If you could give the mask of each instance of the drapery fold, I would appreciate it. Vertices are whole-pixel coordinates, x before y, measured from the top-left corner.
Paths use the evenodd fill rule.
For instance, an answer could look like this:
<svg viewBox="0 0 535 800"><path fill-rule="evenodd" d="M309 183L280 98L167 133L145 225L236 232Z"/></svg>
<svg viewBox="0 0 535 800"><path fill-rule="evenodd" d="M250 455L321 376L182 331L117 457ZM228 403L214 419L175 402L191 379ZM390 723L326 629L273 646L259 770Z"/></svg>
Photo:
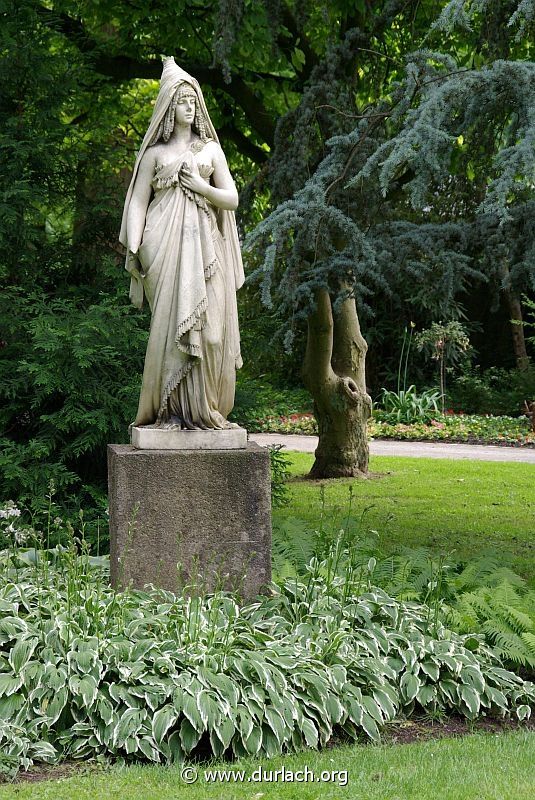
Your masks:
<svg viewBox="0 0 535 800"><path fill-rule="evenodd" d="M134 425L158 425L169 421L190 428L227 428L229 424L226 419L234 404L235 370L242 365L239 343L236 292L245 281L234 211L214 208L201 196L181 184L180 169L183 164L193 173L199 173L196 156L209 141L219 149L219 140L209 116L199 84L170 58L165 58L160 87L150 123L137 156L124 207L120 238L127 250L126 268L131 275L130 298L135 307L141 307L145 295L152 311L151 324L138 411ZM202 136L170 164L156 166L152 182L153 196L147 212L142 242L136 255L129 251L127 224L129 209L140 164L148 148L158 141L161 124L177 88L188 83L196 93L198 109L204 119Z"/></svg>
<svg viewBox="0 0 535 800"><path fill-rule="evenodd" d="M179 171L184 164L193 174L199 171L193 151L189 149L170 164L157 169L153 179L154 197L149 207L139 257L143 286L152 314L139 406L134 425L160 424L171 413L187 427L223 428L227 426L225 418L233 406L235 369L241 365L234 274L225 261L225 243L217 224L216 212L206 201L182 187ZM191 369L201 373L188 379Z"/></svg>

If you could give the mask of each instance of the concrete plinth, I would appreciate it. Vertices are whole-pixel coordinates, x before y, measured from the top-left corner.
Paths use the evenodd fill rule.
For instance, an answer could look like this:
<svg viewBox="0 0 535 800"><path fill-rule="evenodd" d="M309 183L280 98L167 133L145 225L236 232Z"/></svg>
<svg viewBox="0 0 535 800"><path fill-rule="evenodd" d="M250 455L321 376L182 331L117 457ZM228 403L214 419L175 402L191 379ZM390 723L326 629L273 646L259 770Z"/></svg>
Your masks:
<svg viewBox="0 0 535 800"><path fill-rule="evenodd" d="M108 445L108 460L111 552L111 578L113 586L141 588L150 583L172 591L202 592L221 587L238 591L247 599L263 591L271 579L271 520L269 452L250 442L244 450L141 450L129 445Z"/></svg>
<svg viewBox="0 0 535 800"><path fill-rule="evenodd" d="M193 450L245 449L247 445L247 431L241 427L218 430L192 430L166 429L162 427L141 426L131 428L131 444L138 449Z"/></svg>

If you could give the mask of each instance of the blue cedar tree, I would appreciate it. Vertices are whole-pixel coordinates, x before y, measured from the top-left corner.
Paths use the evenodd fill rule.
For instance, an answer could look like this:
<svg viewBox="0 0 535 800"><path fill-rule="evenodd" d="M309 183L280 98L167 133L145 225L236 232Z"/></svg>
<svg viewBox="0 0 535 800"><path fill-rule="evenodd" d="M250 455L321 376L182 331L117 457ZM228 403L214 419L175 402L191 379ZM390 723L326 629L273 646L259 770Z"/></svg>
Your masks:
<svg viewBox="0 0 535 800"><path fill-rule="evenodd" d="M248 237L247 247L257 265L250 278L261 283L263 300L268 305L275 299L285 313L289 328L304 319L309 323L309 356L312 323L329 301L331 315L355 298L360 311L371 315L374 297L383 292L394 294L407 280L415 286L411 299L437 318L460 316L462 292L475 278L517 291L535 287L535 267L533 260L532 190L535 178L535 65L522 57L528 52L517 31L526 36L530 20L527 4L509 3L506 8L509 40L503 40L504 19L492 18L495 42L484 46L479 65L466 66L449 53L423 49L407 54L401 78L387 85L374 104L359 110L357 86L346 78L354 74L354 56L361 30L351 30L341 43L333 43L323 64L314 69L300 104L279 124L271 166L273 194L283 200ZM444 28L447 22L476 23L485 2L471 4L450 3L438 26ZM336 349L336 322L326 314L320 321L324 328L334 324L331 342L332 367ZM329 120L315 113L328 98L334 99ZM487 58L502 53L508 55L515 49L519 59ZM330 126L334 135L324 141Z"/></svg>

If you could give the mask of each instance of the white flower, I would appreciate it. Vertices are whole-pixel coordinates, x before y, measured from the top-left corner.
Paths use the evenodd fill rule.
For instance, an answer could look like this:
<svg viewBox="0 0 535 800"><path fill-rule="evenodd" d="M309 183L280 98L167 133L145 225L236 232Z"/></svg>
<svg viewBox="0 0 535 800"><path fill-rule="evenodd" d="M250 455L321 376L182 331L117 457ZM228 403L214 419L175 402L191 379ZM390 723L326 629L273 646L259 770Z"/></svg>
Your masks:
<svg viewBox="0 0 535 800"><path fill-rule="evenodd" d="M16 545L19 546L24 545L27 541L28 536L27 535L27 531L23 529L19 529L14 531L14 540Z"/></svg>
<svg viewBox="0 0 535 800"><path fill-rule="evenodd" d="M5 508L0 508L0 519L5 519L13 517L21 517L21 511L10 501L3 507Z"/></svg>
<svg viewBox="0 0 535 800"><path fill-rule="evenodd" d="M14 506L7 506L4 508L0 508L0 519L8 519L11 517L20 517L20 510Z"/></svg>

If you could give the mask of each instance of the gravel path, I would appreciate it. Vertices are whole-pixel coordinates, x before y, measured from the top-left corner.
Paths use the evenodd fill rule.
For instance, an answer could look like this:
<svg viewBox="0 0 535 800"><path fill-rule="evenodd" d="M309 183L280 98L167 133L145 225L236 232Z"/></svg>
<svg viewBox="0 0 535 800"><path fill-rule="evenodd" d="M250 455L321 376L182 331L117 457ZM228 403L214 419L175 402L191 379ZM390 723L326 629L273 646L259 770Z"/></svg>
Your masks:
<svg viewBox="0 0 535 800"><path fill-rule="evenodd" d="M375 440L370 443L370 451L372 455L418 457L445 459L464 459L503 462L518 462L535 464L535 448L509 447L447 443L421 442L386 440ZM304 452L314 452L317 446L318 438L314 436L277 434L251 433L249 439L263 446L282 444L288 450Z"/></svg>

